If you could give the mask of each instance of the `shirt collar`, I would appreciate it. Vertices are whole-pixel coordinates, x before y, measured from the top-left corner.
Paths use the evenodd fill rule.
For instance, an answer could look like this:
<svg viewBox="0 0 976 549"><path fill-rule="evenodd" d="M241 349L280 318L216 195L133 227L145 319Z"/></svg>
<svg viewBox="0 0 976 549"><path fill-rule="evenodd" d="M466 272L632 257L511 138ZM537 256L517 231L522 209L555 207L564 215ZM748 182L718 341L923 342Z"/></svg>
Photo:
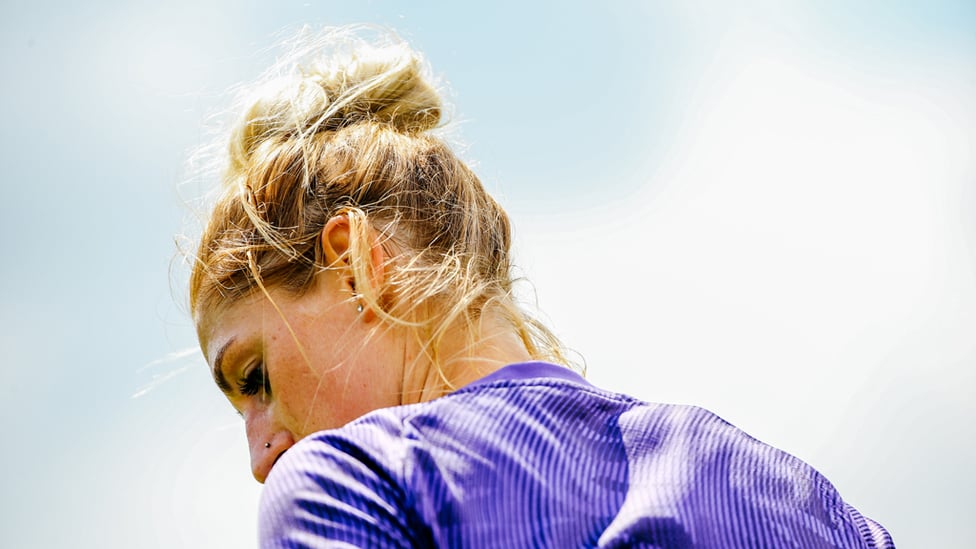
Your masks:
<svg viewBox="0 0 976 549"><path fill-rule="evenodd" d="M515 381L531 379L550 379L554 378L579 384L590 385L581 375L567 367L540 361L532 361L520 363L510 364L468 385L467 387L502 381Z"/></svg>

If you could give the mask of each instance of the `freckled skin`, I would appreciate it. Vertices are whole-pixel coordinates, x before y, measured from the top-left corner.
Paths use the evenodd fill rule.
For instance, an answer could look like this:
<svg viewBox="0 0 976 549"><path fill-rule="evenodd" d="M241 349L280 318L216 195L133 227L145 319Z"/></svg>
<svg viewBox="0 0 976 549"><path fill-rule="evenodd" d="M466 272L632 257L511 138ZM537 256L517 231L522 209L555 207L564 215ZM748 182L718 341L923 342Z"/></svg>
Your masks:
<svg viewBox="0 0 976 549"><path fill-rule="evenodd" d="M219 349L231 342L222 358L222 370L232 389L227 397L245 420L254 478L263 482L278 456L302 437L320 430L339 427L369 411L401 404L403 369L403 342L395 330L376 330L376 316L360 314L342 278L335 271L325 270L317 275L311 288L298 297L273 289L268 290L278 311L263 293L255 293L203 317L199 325L201 344L212 367ZM271 394L243 395L237 387L246 374L261 365L265 368Z"/></svg>

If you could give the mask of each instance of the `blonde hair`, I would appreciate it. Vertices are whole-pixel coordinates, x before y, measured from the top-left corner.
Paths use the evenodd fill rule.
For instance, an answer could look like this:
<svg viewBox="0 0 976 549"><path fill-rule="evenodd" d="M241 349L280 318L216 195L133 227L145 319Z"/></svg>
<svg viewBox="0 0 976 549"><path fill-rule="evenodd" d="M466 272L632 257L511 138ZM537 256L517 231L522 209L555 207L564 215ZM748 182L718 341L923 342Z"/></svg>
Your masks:
<svg viewBox="0 0 976 549"><path fill-rule="evenodd" d="M303 37L292 51L274 66L241 105L243 116L230 134L229 155L221 193L209 217L194 258L190 280L190 306L194 316L272 286L301 294L323 266L319 239L327 221L336 215L347 215L350 228L349 260L358 298L389 324L413 329L424 353L439 368L439 344L448 327L460 322L474 328L486 306L496 307L511 324L533 358L568 364L562 345L549 329L522 310L514 300L510 258L511 232L508 216L473 173L433 131L441 123L442 103L421 57L391 32L373 32L371 39L362 38L363 29L332 29L315 38ZM379 285L372 276L370 249L377 234L388 259Z"/></svg>

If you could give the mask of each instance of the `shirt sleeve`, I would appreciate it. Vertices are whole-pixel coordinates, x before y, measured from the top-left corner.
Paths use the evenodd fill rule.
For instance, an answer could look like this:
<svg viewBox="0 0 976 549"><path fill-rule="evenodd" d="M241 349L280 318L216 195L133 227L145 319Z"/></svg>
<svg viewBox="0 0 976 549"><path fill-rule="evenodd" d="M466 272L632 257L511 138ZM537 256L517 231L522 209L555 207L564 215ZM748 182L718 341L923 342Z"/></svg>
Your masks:
<svg viewBox="0 0 976 549"><path fill-rule="evenodd" d="M286 452L275 466L266 483L259 507L259 542L262 549L302 549L366 547L398 548L415 546L420 529L411 521L401 481L403 453L389 427L365 423L346 427L341 435L334 431L321 433L302 440Z"/></svg>

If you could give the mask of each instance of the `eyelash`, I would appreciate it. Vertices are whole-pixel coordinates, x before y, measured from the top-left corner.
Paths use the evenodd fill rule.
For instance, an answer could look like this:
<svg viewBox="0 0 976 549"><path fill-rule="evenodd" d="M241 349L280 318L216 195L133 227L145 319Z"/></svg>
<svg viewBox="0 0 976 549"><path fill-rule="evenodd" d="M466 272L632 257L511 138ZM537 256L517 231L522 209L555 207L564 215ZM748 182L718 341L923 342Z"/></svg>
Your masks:
<svg viewBox="0 0 976 549"><path fill-rule="evenodd" d="M243 379L239 381L238 388L241 394L245 396L253 396L262 393L268 397L271 393L270 383L266 374L264 364L260 363L247 372Z"/></svg>

